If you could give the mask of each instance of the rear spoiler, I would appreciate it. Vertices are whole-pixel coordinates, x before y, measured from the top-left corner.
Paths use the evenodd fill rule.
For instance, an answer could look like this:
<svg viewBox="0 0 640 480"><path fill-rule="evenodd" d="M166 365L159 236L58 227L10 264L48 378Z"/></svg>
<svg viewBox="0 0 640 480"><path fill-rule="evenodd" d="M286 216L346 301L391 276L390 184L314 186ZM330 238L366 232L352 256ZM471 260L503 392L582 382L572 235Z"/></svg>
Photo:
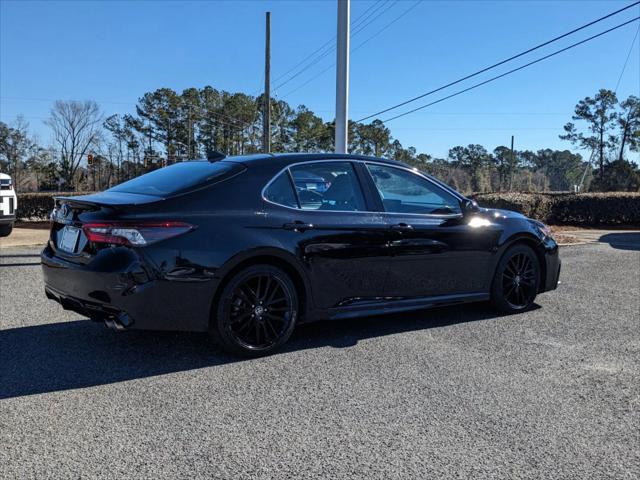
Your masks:
<svg viewBox="0 0 640 480"><path fill-rule="evenodd" d="M107 191L98 193L86 195L72 196L53 196L56 203L64 203L73 204L81 206L103 206L115 208L121 206L142 205L165 200L165 197L150 195L139 194L120 192L112 192Z"/></svg>

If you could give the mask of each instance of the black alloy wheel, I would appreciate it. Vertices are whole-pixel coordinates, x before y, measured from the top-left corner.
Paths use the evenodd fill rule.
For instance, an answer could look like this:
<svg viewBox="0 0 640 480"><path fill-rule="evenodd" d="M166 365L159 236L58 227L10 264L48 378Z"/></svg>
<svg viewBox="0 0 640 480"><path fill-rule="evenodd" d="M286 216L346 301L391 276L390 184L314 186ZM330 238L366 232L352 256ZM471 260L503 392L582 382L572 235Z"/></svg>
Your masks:
<svg viewBox="0 0 640 480"><path fill-rule="evenodd" d="M532 305L538 292L540 277L540 268L538 259L534 251L526 245L515 245L507 250L499 263L495 273L492 288L492 303L501 310L510 313L526 310Z"/></svg>
<svg viewBox="0 0 640 480"><path fill-rule="evenodd" d="M256 356L268 353L280 346L289 338L297 320L298 306L297 294L292 281L284 271L269 265L256 265L237 273L226 286L221 295L214 324L214 336L225 350L250 356Z"/></svg>

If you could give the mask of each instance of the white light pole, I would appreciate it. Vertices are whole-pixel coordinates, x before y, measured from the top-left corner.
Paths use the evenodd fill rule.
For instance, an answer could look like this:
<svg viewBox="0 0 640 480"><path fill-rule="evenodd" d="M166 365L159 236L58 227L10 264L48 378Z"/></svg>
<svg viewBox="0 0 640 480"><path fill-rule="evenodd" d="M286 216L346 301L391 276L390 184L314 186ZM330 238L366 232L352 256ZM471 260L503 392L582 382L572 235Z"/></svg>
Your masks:
<svg viewBox="0 0 640 480"><path fill-rule="evenodd" d="M347 153L348 135L348 102L349 80L349 48L350 26L350 0L337 0L338 5L337 26L337 58L336 81L336 108L335 131L335 153Z"/></svg>

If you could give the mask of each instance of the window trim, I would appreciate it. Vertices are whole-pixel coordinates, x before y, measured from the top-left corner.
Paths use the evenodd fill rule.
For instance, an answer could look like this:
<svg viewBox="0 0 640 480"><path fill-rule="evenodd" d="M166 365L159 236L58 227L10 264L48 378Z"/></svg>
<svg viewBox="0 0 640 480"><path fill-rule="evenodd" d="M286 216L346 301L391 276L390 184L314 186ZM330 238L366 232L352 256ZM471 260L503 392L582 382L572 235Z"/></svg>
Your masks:
<svg viewBox="0 0 640 480"><path fill-rule="evenodd" d="M291 171L288 167L287 170L287 177L289 181L289 184L293 191L294 197L296 201L297 207L297 209L302 210L300 199L297 190L295 186L295 180ZM278 178L278 174L274 179Z"/></svg>
<svg viewBox="0 0 640 480"><path fill-rule="evenodd" d="M286 166L285 168L277 172L271 179L263 188L261 192L261 199L265 202L285 208L296 210L302 210L300 206L300 201L297 192L295 188L295 183L291 173ZM272 201L266 197L266 192L268 189L281 175L286 175L288 181L289 187L293 190L293 194L295 202L298 207L293 207Z"/></svg>
<svg viewBox="0 0 640 480"><path fill-rule="evenodd" d="M307 165L315 163L338 162L346 162L351 163L359 183L363 195L368 209L370 201L369 196L375 194L379 202L383 202L376 187L375 192L369 192L362 184L359 171L356 167L359 164L363 166L370 181L374 182L366 164L373 164L403 170L411 173L431 183L437 188L445 190L456 198L460 203L466 198L454 190L441 186L427 175L414 168L391 164L373 160L366 160L347 158L332 159L310 160L288 164L276 173L267 183L263 188L261 192L261 197L264 202L283 208L299 212L322 213L379 214L411 216L429 217L439 219L460 218L464 213L446 214L412 213L389 212L382 210L352 211L330 210L304 210L300 208L291 207L274 202L266 198L265 192L280 174L287 171L290 180L292 183L292 176L290 168L301 165ZM293 182L293 188L299 205L298 195L295 186L295 182Z"/></svg>
<svg viewBox="0 0 640 480"><path fill-rule="evenodd" d="M292 173L290 169L300 165L309 165L319 163L349 163L351 166L365 204L366 208L370 208L370 202L367 196L367 193L364 188L357 170L356 163L359 160L335 158L337 159L308 160L308 161L292 163L283 168L275 174L263 188L261 192L261 197L263 201L280 207L300 212L338 213L366 213L364 214L381 213L374 210L322 210L302 209L297 191L295 187L295 181ZM265 192L278 177L285 172L286 170L295 195L299 208L292 207L274 202L266 198Z"/></svg>

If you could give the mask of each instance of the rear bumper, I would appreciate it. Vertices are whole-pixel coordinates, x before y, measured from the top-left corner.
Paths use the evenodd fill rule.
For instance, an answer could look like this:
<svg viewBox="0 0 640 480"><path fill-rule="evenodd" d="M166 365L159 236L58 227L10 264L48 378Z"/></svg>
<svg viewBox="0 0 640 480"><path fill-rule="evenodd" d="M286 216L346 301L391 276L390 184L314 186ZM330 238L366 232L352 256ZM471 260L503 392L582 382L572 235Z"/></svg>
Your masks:
<svg viewBox="0 0 640 480"><path fill-rule="evenodd" d="M107 325L117 329L127 329L132 327L134 323L133 319L125 312L104 304L82 300L65 294L55 290L49 286L45 286L45 293L48 298L61 304L64 309L73 311L97 321L104 321Z"/></svg>
<svg viewBox="0 0 640 480"><path fill-rule="evenodd" d="M111 248L103 250L89 263L85 265L70 262L54 255L50 247L46 247L41 254L41 259L46 293L47 297L60 303L63 307L96 320L103 320L119 328L166 330L204 331L208 329L213 288L209 282L180 282L168 280L133 250L124 248Z"/></svg>

